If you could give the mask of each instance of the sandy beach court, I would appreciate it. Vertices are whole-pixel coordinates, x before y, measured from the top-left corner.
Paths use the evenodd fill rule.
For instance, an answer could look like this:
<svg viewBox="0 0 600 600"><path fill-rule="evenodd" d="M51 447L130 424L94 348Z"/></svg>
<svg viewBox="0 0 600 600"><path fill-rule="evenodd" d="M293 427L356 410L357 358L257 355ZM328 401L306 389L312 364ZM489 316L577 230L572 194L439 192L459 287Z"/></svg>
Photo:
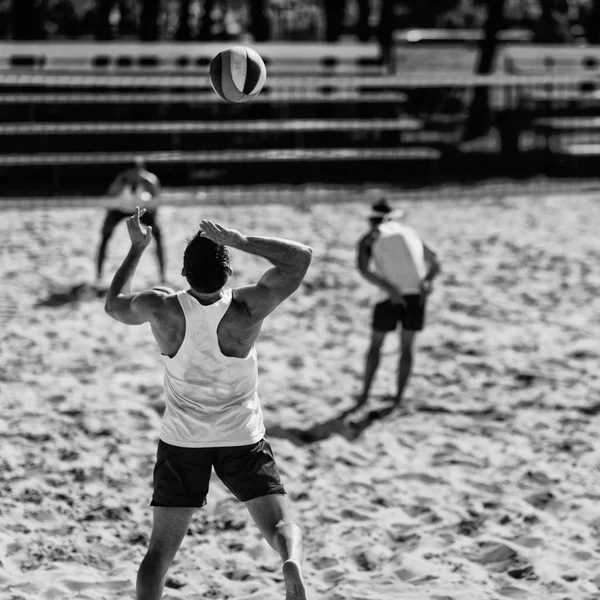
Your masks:
<svg viewBox="0 0 600 600"><path fill-rule="evenodd" d="M599 201L591 197L474 198L466 199L406 201L407 222L440 251L443 269L429 302L426 329L420 335L404 410L389 413L385 396L394 390L398 343L395 335L386 341L382 363L368 408L348 418L340 418L360 388L375 290L356 271L356 243L366 229L369 200L360 203L164 206L159 215L165 236L169 281L182 289L181 258L186 239L204 217L245 232L293 238L314 248L314 260L302 288L267 320L258 343L261 397L267 428L296 517L305 533L305 573L312 600L596 600L600 595L600 443L600 271ZM134 598L135 575L149 537L152 470L163 405L161 360L148 326L127 327L108 318L90 286L103 211L95 208L0 211L0 401L0 599L5 600L115 600ZM281 600L284 595L278 555L263 542L245 510L214 477L206 508L198 511L171 571L163 599ZM233 251L233 286L255 281L268 265L265 261ZM124 224L112 238L105 271L112 275L129 248ZM135 288L157 284L157 263L151 247L140 264Z"/></svg>

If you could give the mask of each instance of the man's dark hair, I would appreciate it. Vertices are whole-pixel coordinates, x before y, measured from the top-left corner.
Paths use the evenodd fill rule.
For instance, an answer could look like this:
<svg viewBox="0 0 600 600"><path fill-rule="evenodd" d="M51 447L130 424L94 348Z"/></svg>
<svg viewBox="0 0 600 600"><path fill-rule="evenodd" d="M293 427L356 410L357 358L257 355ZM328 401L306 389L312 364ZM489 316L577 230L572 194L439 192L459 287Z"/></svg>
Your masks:
<svg viewBox="0 0 600 600"><path fill-rule="evenodd" d="M202 235L199 231L193 238L188 239L188 243L184 253L182 274L187 280L191 288L198 292L210 294L218 291L224 286L230 276L230 257L227 247L216 243Z"/></svg>

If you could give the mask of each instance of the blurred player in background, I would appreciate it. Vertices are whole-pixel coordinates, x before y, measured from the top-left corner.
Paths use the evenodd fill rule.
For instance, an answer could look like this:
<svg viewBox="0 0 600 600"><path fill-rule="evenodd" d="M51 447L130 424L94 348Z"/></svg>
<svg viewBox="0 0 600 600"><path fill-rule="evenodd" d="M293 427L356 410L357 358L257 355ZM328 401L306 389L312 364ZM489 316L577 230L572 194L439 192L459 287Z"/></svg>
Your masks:
<svg viewBox="0 0 600 600"><path fill-rule="evenodd" d="M158 177L146 169L143 158L136 157L133 164L127 169L118 175L108 189L108 195L118 198L113 208L108 210L103 224L100 243L97 256L97 285L101 284L107 245L118 223L132 215L138 206L146 209L140 220L144 225L152 227L152 233L155 241L160 274L160 282L165 284L165 262L161 231L157 219L158 202L161 188Z"/></svg>
<svg viewBox="0 0 600 600"><path fill-rule="evenodd" d="M369 216L370 231L358 243L358 269L365 279L379 288L383 293L375 305L373 314L371 344L367 355L362 394L358 396L357 408L366 404L374 377L379 365L381 347L388 332L393 331L401 323L400 343L401 351L398 370L397 389L394 401L399 406L413 366L413 349L416 333L424 328L427 295L432 291L432 282L440 270L440 263L436 253L426 245L414 230L396 220L404 215L401 211L393 211L384 198L372 205L372 210Z"/></svg>

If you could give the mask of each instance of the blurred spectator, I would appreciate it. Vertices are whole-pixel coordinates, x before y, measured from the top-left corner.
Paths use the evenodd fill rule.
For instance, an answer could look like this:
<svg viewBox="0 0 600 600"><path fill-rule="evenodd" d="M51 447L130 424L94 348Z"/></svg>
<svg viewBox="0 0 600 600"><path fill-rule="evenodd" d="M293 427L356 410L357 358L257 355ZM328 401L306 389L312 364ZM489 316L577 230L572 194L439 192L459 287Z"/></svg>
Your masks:
<svg viewBox="0 0 600 600"><path fill-rule="evenodd" d="M541 13L540 18L535 25L533 42L546 44L561 43L573 43L574 39L570 26L571 8L569 0L541 0Z"/></svg>
<svg viewBox="0 0 600 600"><path fill-rule="evenodd" d="M332 42L338 41L344 29L344 21L347 7L346 0L337 0L334 2L326 0L323 4L325 19L325 41ZM356 27L356 35L360 41L365 42L369 40L371 36L370 20L371 8L371 0L357 0L358 13ZM383 4L387 0L382 0Z"/></svg>

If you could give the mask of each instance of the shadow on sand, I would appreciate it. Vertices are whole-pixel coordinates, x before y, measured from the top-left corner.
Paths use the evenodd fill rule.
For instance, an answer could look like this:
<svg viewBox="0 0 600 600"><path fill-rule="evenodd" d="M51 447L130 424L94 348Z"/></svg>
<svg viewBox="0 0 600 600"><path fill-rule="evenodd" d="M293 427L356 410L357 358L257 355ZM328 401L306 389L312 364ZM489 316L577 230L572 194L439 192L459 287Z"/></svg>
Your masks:
<svg viewBox="0 0 600 600"><path fill-rule="evenodd" d="M324 422L316 424L309 429L291 428L285 428L275 424L267 425L267 430L269 437L275 437L287 439L296 445L303 446L324 440L336 434L344 437L350 441L354 440L373 423L386 417L395 410L395 405L370 411L358 420L351 420L349 417L358 411L358 406L346 410L336 417Z"/></svg>
<svg viewBox="0 0 600 600"><path fill-rule="evenodd" d="M38 301L35 305L35 308L45 306L56 307L97 298L103 298L106 294L106 290L86 283L82 283L67 287L58 288L51 291L46 298Z"/></svg>

